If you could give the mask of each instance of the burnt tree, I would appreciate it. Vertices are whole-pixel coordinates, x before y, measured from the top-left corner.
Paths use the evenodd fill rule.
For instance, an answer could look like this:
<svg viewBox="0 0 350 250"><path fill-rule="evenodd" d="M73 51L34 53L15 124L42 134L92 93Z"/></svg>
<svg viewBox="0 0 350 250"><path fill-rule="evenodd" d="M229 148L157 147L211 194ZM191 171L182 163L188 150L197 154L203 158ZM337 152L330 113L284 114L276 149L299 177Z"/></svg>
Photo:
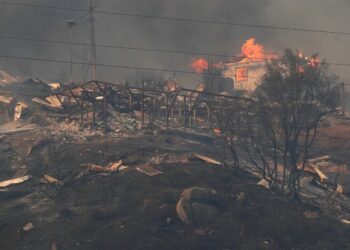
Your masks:
<svg viewBox="0 0 350 250"><path fill-rule="evenodd" d="M297 199L300 187L299 182L307 161L310 149L317 134L317 129L322 118L337 108L339 97L339 83L336 76L329 75L328 66L325 61L321 62L317 61L316 55L310 58L302 56L299 52L295 53L287 49L284 55L280 60L275 60L267 64L267 71L254 95L254 116L247 117L246 127L249 131L246 135L247 148L254 164L264 171L264 177L270 182L270 186L277 190L287 193Z"/></svg>

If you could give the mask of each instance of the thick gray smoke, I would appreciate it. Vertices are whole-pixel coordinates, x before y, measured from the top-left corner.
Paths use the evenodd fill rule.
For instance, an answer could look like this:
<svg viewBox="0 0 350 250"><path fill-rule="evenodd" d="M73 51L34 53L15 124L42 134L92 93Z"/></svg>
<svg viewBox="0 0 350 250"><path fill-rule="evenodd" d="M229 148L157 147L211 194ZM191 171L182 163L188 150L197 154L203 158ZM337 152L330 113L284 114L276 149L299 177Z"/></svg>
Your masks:
<svg viewBox="0 0 350 250"><path fill-rule="evenodd" d="M332 62L350 62L350 53L347 48L350 40L350 36L276 30L208 24L200 24L99 14L96 18L96 44L109 44L134 47L194 51L234 55L240 52L241 44L250 37L254 37L269 50L281 52L286 48L301 49L307 54L318 53ZM260 0L172 0L94 0L98 10L103 10L161 16L167 16L241 23L329 30L350 32L347 25L350 17L350 4L340 0L331 2L312 1ZM69 30L64 21L68 19L78 19L85 13L15 6L0 5L0 30L2 35L21 36L44 39L69 41ZM115 49L97 48L98 63L106 64L178 70L190 70L191 56ZM47 44L35 42L0 39L0 55L5 55L66 60L70 58L68 45ZM69 64L45 63L4 59L0 59L0 68L14 74L39 77L48 80L69 80ZM125 80L148 73L144 71L98 67L98 79L110 81ZM14 1L72 8L87 8L87 0L35 0ZM74 28L74 41L89 42L88 24L86 20ZM201 78L194 75L177 73L176 79L187 86L194 86ZM89 48L74 46L74 61L87 61L89 57ZM350 76L348 67L333 67L333 71L346 81ZM74 80L82 81L87 78L83 76L84 66L74 65ZM213 60L224 60L221 58L213 58ZM174 75L169 72L166 76Z"/></svg>

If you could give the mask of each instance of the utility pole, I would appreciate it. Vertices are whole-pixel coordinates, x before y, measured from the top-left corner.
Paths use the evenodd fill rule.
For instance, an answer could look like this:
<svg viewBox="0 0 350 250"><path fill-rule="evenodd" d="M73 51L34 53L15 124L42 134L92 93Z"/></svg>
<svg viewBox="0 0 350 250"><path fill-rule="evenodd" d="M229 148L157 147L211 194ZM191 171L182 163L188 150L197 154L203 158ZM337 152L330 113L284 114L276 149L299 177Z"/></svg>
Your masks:
<svg viewBox="0 0 350 250"><path fill-rule="evenodd" d="M70 48L70 82L73 82L73 46L72 42L73 34L73 29L77 24L75 20L65 20L65 21L68 26L70 30L70 36L69 40Z"/></svg>
<svg viewBox="0 0 350 250"><path fill-rule="evenodd" d="M207 83L205 87L206 92L207 91L210 91L211 83L210 84L211 80L211 59L212 58L208 57L208 61L207 76Z"/></svg>
<svg viewBox="0 0 350 250"><path fill-rule="evenodd" d="M96 80L96 48L95 35L94 12L94 8L92 4L92 0L88 0L89 15L90 25L90 36L91 54L91 74L92 80Z"/></svg>
<svg viewBox="0 0 350 250"><path fill-rule="evenodd" d="M341 83L341 96L342 94L341 99L342 113L344 116L345 112L345 83Z"/></svg>

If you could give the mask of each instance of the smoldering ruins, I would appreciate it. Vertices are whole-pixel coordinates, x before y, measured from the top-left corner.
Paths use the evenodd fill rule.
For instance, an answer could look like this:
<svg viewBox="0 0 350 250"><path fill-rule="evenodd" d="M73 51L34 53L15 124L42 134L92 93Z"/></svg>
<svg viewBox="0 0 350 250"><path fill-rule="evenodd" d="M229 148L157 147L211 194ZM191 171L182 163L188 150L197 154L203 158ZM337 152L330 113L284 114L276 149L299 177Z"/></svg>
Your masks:
<svg viewBox="0 0 350 250"><path fill-rule="evenodd" d="M154 1L61 1L55 5L49 1L27 2L0 2L4 14L0 18L0 183L0 249L345 249L349 248L350 203L349 140L350 133L347 50L335 52L334 43L340 45L349 34L343 26L319 15L331 10L341 18L347 3L329 4L299 2L292 6L287 2L253 1L238 3L203 1L184 2ZM297 20L286 18L286 25L276 25L281 10L287 16L298 16ZM318 13L313 21L309 21L305 8ZM21 27L26 22L30 27Z"/></svg>

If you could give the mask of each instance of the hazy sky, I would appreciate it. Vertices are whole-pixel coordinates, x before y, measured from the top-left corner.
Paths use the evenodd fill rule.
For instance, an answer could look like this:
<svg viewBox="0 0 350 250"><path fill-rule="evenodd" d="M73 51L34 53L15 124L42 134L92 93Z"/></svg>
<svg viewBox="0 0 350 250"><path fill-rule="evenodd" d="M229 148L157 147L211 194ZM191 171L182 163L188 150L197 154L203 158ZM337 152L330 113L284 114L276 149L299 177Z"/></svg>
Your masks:
<svg viewBox="0 0 350 250"><path fill-rule="evenodd" d="M232 55L238 54L242 43L250 37L256 37L258 42L264 45L267 50L282 52L285 48L300 49L309 54L318 52L322 58L327 58L329 62L350 63L350 35L338 35L241 27L222 25L192 23L99 14L96 17L96 43L101 44L158 49L181 50ZM350 32L350 2L339 0L303 0L172 0L95 0L94 3L99 10L174 17L252 24ZM79 12L1 5L0 30L2 35L19 36L44 39L69 41L69 30L63 21L67 19L78 19L84 14ZM97 48L98 63L106 64L178 70L190 70L191 56L115 49ZM64 60L69 60L69 49L67 45L58 45L34 42L0 39L0 55L20 56ZM69 65L65 64L32 62L0 59L0 68L21 76L34 76L48 80L63 79L69 77ZM98 79L110 81L132 79L138 74L147 74L141 71L110 68L98 68ZM32 3L71 8L87 8L87 0L14 0L10 2ZM89 42L88 23L84 21L74 28L74 41ZM199 76L176 73L177 80L191 87L199 81ZM89 48L74 46L74 61L86 61L89 54ZM332 69L345 81L350 82L350 67L336 67ZM74 72L76 80L81 80L82 66L74 66ZM219 57L212 60L221 60Z"/></svg>

